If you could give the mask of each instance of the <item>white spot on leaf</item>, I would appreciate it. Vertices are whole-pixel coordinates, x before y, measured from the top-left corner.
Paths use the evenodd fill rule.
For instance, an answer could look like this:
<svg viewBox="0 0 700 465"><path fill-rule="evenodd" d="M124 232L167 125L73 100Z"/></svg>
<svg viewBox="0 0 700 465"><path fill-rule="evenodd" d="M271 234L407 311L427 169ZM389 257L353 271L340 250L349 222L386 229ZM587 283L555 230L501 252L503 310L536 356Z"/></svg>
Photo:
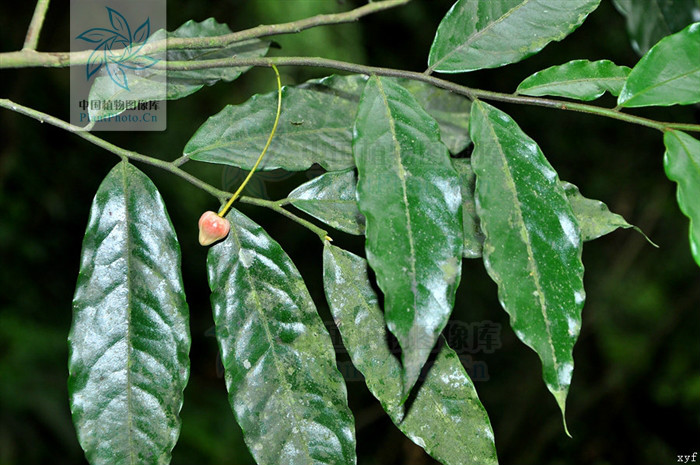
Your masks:
<svg viewBox="0 0 700 465"><path fill-rule="evenodd" d="M558 372L558 380L560 386L568 386L570 385L573 369L573 364L569 362L563 364L560 368Z"/></svg>
<svg viewBox="0 0 700 465"><path fill-rule="evenodd" d="M561 213L558 217L561 226L568 241L574 246L578 246L580 239L578 228L576 226L568 217Z"/></svg>
<svg viewBox="0 0 700 465"><path fill-rule="evenodd" d="M252 263L254 259L255 254L252 250L246 249L241 248L239 251L239 258L241 262L245 268L249 268Z"/></svg>
<svg viewBox="0 0 700 465"><path fill-rule="evenodd" d="M567 316L567 318L568 332L570 336L575 336L579 333L580 329L580 322L579 322L573 318Z"/></svg>

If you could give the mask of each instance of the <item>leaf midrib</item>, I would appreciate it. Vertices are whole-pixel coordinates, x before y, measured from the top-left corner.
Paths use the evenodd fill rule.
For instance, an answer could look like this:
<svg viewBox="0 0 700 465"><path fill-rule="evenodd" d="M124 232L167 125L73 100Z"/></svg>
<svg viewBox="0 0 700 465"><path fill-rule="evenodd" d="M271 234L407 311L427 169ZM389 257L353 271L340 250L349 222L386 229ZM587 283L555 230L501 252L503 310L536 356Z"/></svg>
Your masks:
<svg viewBox="0 0 700 465"><path fill-rule="evenodd" d="M524 225L525 224L517 190L512 173L505 154L500 143L494 127L482 108L482 113L484 116L494 140L498 148L498 152L501 157L507 178L506 180L512 194L514 202L514 208L519 219L520 230L523 232L526 239L525 243L528 256L528 268L530 269L538 295L538 298L548 336L547 340L552 352L553 363L557 372L559 371L559 364L553 342L553 338L551 328L551 323L546 313L546 303L544 300L544 293L540 281L540 275L535 260L533 251L531 245L530 233ZM484 248L484 254L488 253L486 248Z"/></svg>
<svg viewBox="0 0 700 465"><path fill-rule="evenodd" d="M543 88L555 88L561 86L565 86L573 84L607 81L626 81L626 76L619 77L595 78L581 78L575 79L554 81L529 87L527 87L517 92L524 93L522 90L527 91L535 90Z"/></svg>
<svg viewBox="0 0 700 465"><path fill-rule="evenodd" d="M133 285L132 280L133 257L132 252L132 240L130 228L129 198L128 172L127 170L129 166L126 161L123 161L122 176L124 195L125 223L125 248L127 268L127 333L125 337L127 341L127 351L126 370L127 384L126 391L128 408L127 415L129 454L129 459L130 463L135 465L137 462L134 455L133 422L132 390L133 384L131 368L131 360L133 347L132 338L132 316L133 304L132 300L133 294L132 289Z"/></svg>
<svg viewBox="0 0 700 465"><path fill-rule="evenodd" d="M295 407L299 405L292 401L291 390L292 392L291 384L286 377L277 353L275 349L276 345L266 317L262 307L262 304L258 296L258 291L251 273L248 268L243 267L245 275L256 303L255 308L265 332L266 337L278 376L284 385L283 395L288 406L294 417L295 422L298 426L298 431L306 438L302 442L305 447L306 455L310 461L313 461L310 450L308 446L310 442L307 437L306 430L303 426L302 420L298 415ZM237 231L236 226L232 226L231 233L238 250L243 250L242 242ZM235 266L240 266L240 262L237 262Z"/></svg>
<svg viewBox="0 0 700 465"><path fill-rule="evenodd" d="M417 277L416 262L415 241L412 228L411 217L407 195L407 188L405 174L406 171L402 162L401 152L401 146L398 140L395 123L389 102L380 79L375 76L378 86L378 90L382 98L385 105L387 118L389 123L391 136L394 143L394 152L397 165L400 169L398 172L398 176L401 182L401 193L404 206L404 212L406 219L407 233L410 253L409 262L411 270L411 289L413 297L413 309L414 313L413 317L415 318L415 313L418 307L417 296Z"/></svg>
<svg viewBox="0 0 700 465"><path fill-rule="evenodd" d="M683 79L694 74L699 73L700 77L700 65L690 71L679 75L675 75L672 77L663 81L658 82L640 90L627 100L621 103L623 106L635 100L653 90L666 85L671 82L678 80Z"/></svg>
<svg viewBox="0 0 700 465"><path fill-rule="evenodd" d="M512 8L484 28L478 31L468 38L469 39L452 50L431 66L429 68L430 71L437 69L441 64L447 60L453 55L464 48L472 44L472 43L498 24L504 21L516 11L530 2L532 0L523 0L520 4Z"/></svg>

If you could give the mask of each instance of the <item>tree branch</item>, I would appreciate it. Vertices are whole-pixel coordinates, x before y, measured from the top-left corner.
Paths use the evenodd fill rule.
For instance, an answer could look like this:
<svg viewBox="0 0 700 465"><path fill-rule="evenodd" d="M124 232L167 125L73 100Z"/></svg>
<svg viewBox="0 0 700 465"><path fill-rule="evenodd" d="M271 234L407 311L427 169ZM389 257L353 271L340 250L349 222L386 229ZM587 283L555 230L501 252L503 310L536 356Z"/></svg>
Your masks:
<svg viewBox="0 0 700 465"><path fill-rule="evenodd" d="M38 0L36 5L35 10L26 34L23 50L36 50L40 33L46 14L49 4L49 0Z"/></svg>
<svg viewBox="0 0 700 465"><path fill-rule="evenodd" d="M142 162L165 170L187 181L222 201L224 201L230 197L230 193L216 188L199 179L176 166L171 162L161 160L129 150L124 149L94 135L82 128L71 124L60 119L34 109L18 104L7 99L0 99L0 106L14 111L37 120L43 123L47 123L73 133L93 144L123 158Z"/></svg>
<svg viewBox="0 0 700 465"><path fill-rule="evenodd" d="M214 37L174 38L154 42L145 45L142 50L142 54L149 54L165 50L188 49L209 49L222 48L241 41L257 38L300 32L304 30L320 26L354 22L367 15L407 4L411 0L385 0L381 2L373 2L347 12L341 13L319 15L292 22L272 25L262 25L249 29ZM63 67L81 65L86 64L93 51L89 50L77 52L37 52L32 49L24 49L20 51L0 53L0 68L55 67ZM114 50L113 53L118 56L121 50ZM48 0L38 0L42 2L48 4Z"/></svg>
<svg viewBox="0 0 700 465"><path fill-rule="evenodd" d="M187 181L215 197L222 203L231 197L231 193L216 188L179 168L175 163L161 160L116 146L86 131L82 128L71 124L60 119L34 109L18 104L7 99L0 99L0 106L30 117L40 122L47 123L73 133L97 146L123 158L140 162L163 169ZM265 207L275 211L305 227L319 236L322 241L331 239L325 230L283 208L288 200L273 201L245 196L241 196L238 200L243 203Z"/></svg>
<svg viewBox="0 0 700 465"><path fill-rule="evenodd" d="M333 240L327 235L327 231L300 217L282 207L282 201L274 201L244 196L239 197L239 202L265 207L273 210L289 218L317 234L322 241L327 240Z"/></svg>
<svg viewBox="0 0 700 465"><path fill-rule="evenodd" d="M597 106L561 100L495 92L463 86L449 81L431 76L424 73L363 65L322 58L300 57L279 57L245 58L232 57L223 59L203 60L190 62L184 61L172 61L165 64L155 64L154 69L166 65L168 70L190 70L229 67L260 66L269 66L273 63L277 66L305 66L327 68L369 75L375 74L382 76L407 78L431 84L435 86L472 99L478 99L510 103L531 105L602 116L663 131L670 129L674 129L692 132L700 132L700 125L670 122L661 122L622 112L617 109L605 108Z"/></svg>

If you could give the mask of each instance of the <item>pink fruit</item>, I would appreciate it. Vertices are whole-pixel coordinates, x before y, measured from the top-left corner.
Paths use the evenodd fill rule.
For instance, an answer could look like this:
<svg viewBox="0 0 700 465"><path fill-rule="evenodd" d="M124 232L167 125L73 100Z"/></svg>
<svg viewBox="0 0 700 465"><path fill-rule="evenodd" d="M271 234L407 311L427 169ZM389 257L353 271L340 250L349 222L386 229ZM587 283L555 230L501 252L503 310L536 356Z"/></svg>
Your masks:
<svg viewBox="0 0 700 465"><path fill-rule="evenodd" d="M230 230L230 224L228 220L218 216L214 211L206 211L200 218L198 223L199 229L199 241L202 246L207 246L224 238L227 236Z"/></svg>

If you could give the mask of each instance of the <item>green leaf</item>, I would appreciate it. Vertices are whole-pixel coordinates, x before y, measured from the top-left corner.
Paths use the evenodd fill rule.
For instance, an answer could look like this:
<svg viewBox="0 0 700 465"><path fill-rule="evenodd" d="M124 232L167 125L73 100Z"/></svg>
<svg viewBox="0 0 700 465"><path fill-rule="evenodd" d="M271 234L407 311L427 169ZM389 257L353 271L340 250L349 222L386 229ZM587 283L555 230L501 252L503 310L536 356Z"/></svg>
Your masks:
<svg viewBox="0 0 700 465"><path fill-rule="evenodd" d="M402 432L437 460L446 465L469 464L496 464L497 460L492 429L486 412L480 401L472 383L454 351L443 342L440 352L427 374L407 415L402 404L401 365L388 346L384 317L367 274L367 262L362 258L327 243L324 252L324 287L331 312L353 363L364 376L367 386Z"/></svg>
<svg viewBox="0 0 700 465"><path fill-rule="evenodd" d="M612 232L619 228L633 228L645 237L651 244L657 246L638 228L630 224L621 216L610 211L603 202L587 198L580 194L578 187L565 181L558 181L565 193L579 224L583 241L590 241ZM478 258L482 256L483 249L484 235L480 227L480 220L477 214L474 196L476 178L471 165L470 159L452 159L453 165L460 175L463 203L464 249L463 253L466 258Z"/></svg>
<svg viewBox="0 0 700 465"><path fill-rule="evenodd" d="M259 169L268 170L280 168L290 171L306 170L315 162L331 172L355 166L352 155L352 130L360 96L368 78L364 75L334 76L312 80L298 86L284 86L283 91L282 111L279 125L268 152ZM183 153L194 160L231 165L248 170L253 166L268 138L274 122L277 103L277 91L255 96L243 104L226 106L222 111L208 119L197 131L186 145ZM456 153L469 146L467 130L470 103L467 99L424 83L413 83L407 80L394 80L407 85L417 98L440 121L442 134Z"/></svg>
<svg viewBox="0 0 700 465"><path fill-rule="evenodd" d="M89 100L112 101L120 101L133 100L141 102L181 99L199 90L205 85L212 85L220 80L231 82L250 69L250 67L224 67L187 71L165 70L151 67L134 74L128 74L128 90L121 88L108 76L97 78L90 91ZM269 42L253 39L235 43L223 48L185 50L172 49L167 51L167 61L165 52L152 53L151 57L161 62L168 61L182 61L191 62L232 57L245 58L255 58L265 56L269 48ZM227 25L216 22L212 17L202 22L188 21L170 34L161 29L151 36L148 43L169 38L213 37L232 33ZM125 110L90 110L90 119L103 118L121 113Z"/></svg>
<svg viewBox="0 0 700 465"><path fill-rule="evenodd" d="M429 70L447 73L466 72L486 68L493 68L516 62L536 53L553 41L559 41L575 30L598 5L601 0L492 0L487 2L476 0L458 0L448 12L440 24L433 42L428 60Z"/></svg>
<svg viewBox="0 0 700 465"><path fill-rule="evenodd" d="M663 106L668 106L676 104L690 104L700 102L700 23L694 23L681 31L663 39L648 51L632 70L618 99L618 104L624 107Z"/></svg>
<svg viewBox="0 0 700 465"><path fill-rule="evenodd" d="M359 210L356 199L356 177L353 169L326 173L298 187L288 197L292 205L311 215L330 226L351 234L363 235L365 231L365 218ZM560 182L580 226L581 235L584 242L596 239L621 228L625 229L632 228L641 234L651 245L658 247L638 227L628 223L621 215L611 212L602 201L587 198L580 194L578 187L565 181ZM467 258L480 258L482 254L484 236L479 225L480 221L476 211L474 195L476 177L471 167L470 159L452 159L452 163L460 178L460 187L462 196L463 256Z"/></svg>
<svg viewBox="0 0 700 465"><path fill-rule="evenodd" d="M581 236L583 241L588 241L596 239L612 232L620 228L626 229L631 228L636 230L651 242L639 228L628 223L621 215L611 212L605 203L598 200L590 199L583 196L576 185L560 180L560 184L564 191L571 205L574 214L580 227Z"/></svg>
<svg viewBox="0 0 700 465"><path fill-rule="evenodd" d="M227 217L233 226L227 239L210 248L207 263L217 337L220 346L230 404L243 431L245 441L258 464L354 464L356 460L353 417L348 407L345 384L337 369L331 340L316 310L302 278L285 252L263 229L238 211L232 210Z"/></svg>
<svg viewBox="0 0 700 465"><path fill-rule="evenodd" d="M524 95L537 96L551 95L587 101L597 99L607 91L615 96L619 94L630 71L629 67L619 66L608 60L602 60L593 62L586 60L574 60L562 65L551 67L535 73L524 80L517 88L517 92Z"/></svg>
<svg viewBox="0 0 700 465"><path fill-rule="evenodd" d="M681 210L690 220L690 246L692 255L699 267L700 265L700 141L680 131L669 130L664 133L664 142L666 149L664 157L664 165L667 177L678 184L677 201Z"/></svg>
<svg viewBox="0 0 700 465"><path fill-rule="evenodd" d="M471 162L476 176L476 198L477 210L486 239L484 245L484 261L487 271L499 287L499 300L510 316L510 323L519 339L538 353L543 365L543 379L564 413L565 402L573 371L573 347L580 330L582 309L585 298L583 285L582 244L578 223L555 172L535 142L526 135L508 115L485 103L477 101L472 105L471 136L475 146Z"/></svg>
<svg viewBox="0 0 700 465"><path fill-rule="evenodd" d="M402 404L403 391L401 381L402 369L399 360L391 351L387 343L387 336L384 316L368 277L366 260L354 254L332 245L326 241L323 253L323 280L327 300L336 325L341 333L345 345L355 366L364 375L366 384L372 393L380 402L385 410L395 421L399 422L403 419L404 411Z"/></svg>
<svg viewBox="0 0 700 465"><path fill-rule="evenodd" d="M394 82L374 76L368 82L358 109L353 149L358 171L358 197L360 210L366 217L366 249L369 262L376 274L378 284L385 296L386 319L390 331L395 334L401 347L404 372L404 396L408 394L418 378L421 369L452 311L455 292L460 279L462 248L461 199L458 176L451 164L446 147L440 142L438 125L421 107L407 90Z"/></svg>
<svg viewBox="0 0 700 465"><path fill-rule="evenodd" d="M453 159L452 163L460 177L460 186L462 198L463 249L463 256L467 258L478 258L482 256L484 237L480 227L480 221L476 212L476 206L474 196L476 178L469 159Z"/></svg>
<svg viewBox="0 0 700 465"><path fill-rule="evenodd" d="M700 3L696 0L613 0L614 5L626 19L627 28L633 49L640 55L646 53L653 45L666 36L679 31L697 19L700 12Z"/></svg>
<svg viewBox="0 0 700 465"><path fill-rule="evenodd" d="M335 228L350 234L363 235L365 227L365 220L357 205L356 196L356 176L353 168L341 171L327 172L298 187L289 194L288 198L292 205Z"/></svg>
<svg viewBox="0 0 700 465"><path fill-rule="evenodd" d="M461 96L419 81L406 78L396 78L396 82L406 88L416 99L426 112L432 116L438 123L440 127L441 140L453 154L458 154L472 144L468 134L469 120L471 101Z"/></svg>
<svg viewBox="0 0 700 465"><path fill-rule="evenodd" d="M83 244L80 268L73 304L73 319L69 337L69 389L71 410L79 441L90 464L168 463L179 434L180 422L178 415L183 403L183 393L189 374L189 347L188 310L182 283L179 245L161 197L153 183L141 172L126 162L121 162L109 173L100 186L93 202Z"/></svg>

